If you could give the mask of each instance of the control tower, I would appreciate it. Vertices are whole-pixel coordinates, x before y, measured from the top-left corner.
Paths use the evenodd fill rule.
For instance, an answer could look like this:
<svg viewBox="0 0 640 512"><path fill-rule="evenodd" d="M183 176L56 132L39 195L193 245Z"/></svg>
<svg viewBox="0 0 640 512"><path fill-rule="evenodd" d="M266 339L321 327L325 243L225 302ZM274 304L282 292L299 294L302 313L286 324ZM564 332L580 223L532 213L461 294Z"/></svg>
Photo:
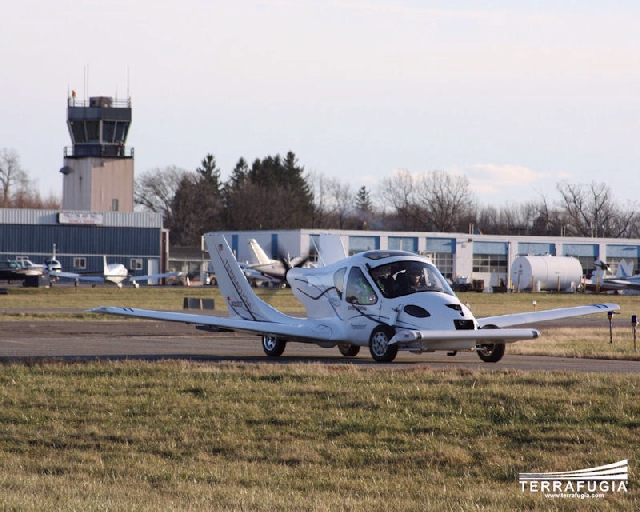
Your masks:
<svg viewBox="0 0 640 512"><path fill-rule="evenodd" d="M133 148L126 148L126 141L132 118L131 100L115 100L107 96L90 97L88 102L77 99L74 90L68 99L67 120L68 129L73 145L71 149L65 147L64 164L60 171L63 175L63 209L102 212L116 211L123 212L134 212L134 173Z"/></svg>

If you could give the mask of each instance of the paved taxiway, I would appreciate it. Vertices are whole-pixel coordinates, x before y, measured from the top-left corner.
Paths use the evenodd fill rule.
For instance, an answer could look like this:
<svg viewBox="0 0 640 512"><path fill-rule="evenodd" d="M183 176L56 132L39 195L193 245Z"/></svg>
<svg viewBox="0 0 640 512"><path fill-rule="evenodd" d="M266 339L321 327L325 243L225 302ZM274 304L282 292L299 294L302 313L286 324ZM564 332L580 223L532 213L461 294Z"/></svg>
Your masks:
<svg viewBox="0 0 640 512"><path fill-rule="evenodd" d="M168 322L133 320L109 320L95 321L3 321L0 330L0 361L30 360L42 358L123 360L128 359L156 360L163 359L191 359L201 361L229 361L259 363L293 363L354 364L376 368L392 367L396 368L421 366L435 368L464 368L476 370L499 370L512 369L528 371L533 370L630 373L640 373L640 362L511 355L507 352L503 360L496 364L483 363L474 353L461 353L452 358L442 352L421 354L399 353L394 363L387 365L376 364L371 358L368 349L363 347L359 356L351 359L342 357L336 348L328 349L296 343L290 344L281 358L267 358L263 353L259 336L231 333L212 334L196 330L194 326Z"/></svg>

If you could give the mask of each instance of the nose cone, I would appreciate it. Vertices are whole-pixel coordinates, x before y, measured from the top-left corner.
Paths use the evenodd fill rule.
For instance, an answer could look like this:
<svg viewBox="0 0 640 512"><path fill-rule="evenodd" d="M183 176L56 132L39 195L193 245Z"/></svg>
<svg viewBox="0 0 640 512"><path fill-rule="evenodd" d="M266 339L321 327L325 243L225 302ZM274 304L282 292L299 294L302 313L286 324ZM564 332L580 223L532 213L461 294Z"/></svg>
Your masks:
<svg viewBox="0 0 640 512"><path fill-rule="evenodd" d="M422 328L431 329L454 329L458 330L467 329L473 329L477 327L476 320L468 307L461 303L456 297L443 293L431 293L427 294L417 294L411 297L411 302L403 304L401 313L403 318L414 323Z"/></svg>

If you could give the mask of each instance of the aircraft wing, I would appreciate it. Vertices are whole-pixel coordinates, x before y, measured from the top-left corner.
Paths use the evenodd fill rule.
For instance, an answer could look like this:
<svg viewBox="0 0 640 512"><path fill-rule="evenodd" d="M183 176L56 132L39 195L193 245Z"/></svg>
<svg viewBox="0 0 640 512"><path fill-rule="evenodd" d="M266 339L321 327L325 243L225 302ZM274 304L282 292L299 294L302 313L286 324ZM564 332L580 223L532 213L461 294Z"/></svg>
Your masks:
<svg viewBox="0 0 640 512"><path fill-rule="evenodd" d="M183 274L182 272L168 272L164 273L142 276L131 276L127 279L132 282L143 281L165 278L170 277L175 277L179 276Z"/></svg>
<svg viewBox="0 0 640 512"><path fill-rule="evenodd" d="M260 272L249 267L243 268L243 272L248 279L253 279L257 281L265 282L281 282L282 280L281 278L277 278Z"/></svg>
<svg viewBox="0 0 640 512"><path fill-rule="evenodd" d="M640 289L640 279L636 276L626 278L620 278L606 279L602 285L601 283L601 287L612 287L616 290L622 290L627 289L636 290Z"/></svg>
<svg viewBox="0 0 640 512"><path fill-rule="evenodd" d="M254 333L258 335L267 334L274 334L288 339L303 340L337 341L342 338L335 328L322 322L312 321L303 318L297 319L291 317L292 323L286 323L252 320L185 313L105 306L89 309L88 312L167 321L187 323L235 331L240 331Z"/></svg>
<svg viewBox="0 0 640 512"><path fill-rule="evenodd" d="M560 319L585 315L599 313L606 313L619 310L619 305L608 303L606 304L593 304L589 305L565 308L560 308L542 311L528 312L480 318L477 319L479 327L494 326L500 328Z"/></svg>
<svg viewBox="0 0 640 512"><path fill-rule="evenodd" d="M90 282L97 282L102 283L105 281L103 276L94 276L86 275L70 272L50 272L49 274L50 276L59 277L78 280Z"/></svg>

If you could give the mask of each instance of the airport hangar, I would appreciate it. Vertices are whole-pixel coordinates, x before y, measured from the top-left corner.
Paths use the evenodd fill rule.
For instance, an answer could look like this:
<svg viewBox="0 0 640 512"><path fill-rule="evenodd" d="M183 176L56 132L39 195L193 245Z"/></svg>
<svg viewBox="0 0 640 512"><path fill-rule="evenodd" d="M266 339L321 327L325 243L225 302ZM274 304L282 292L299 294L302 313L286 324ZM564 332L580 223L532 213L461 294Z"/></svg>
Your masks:
<svg viewBox="0 0 640 512"><path fill-rule="evenodd" d="M635 269L639 269L640 255L640 239L527 236L505 236L456 233L325 230L301 229L300 230L224 231L225 236L239 261L250 261L248 239L256 239L270 257L277 260L280 252L293 256L309 255L311 261L315 261L320 233L340 234L344 246L349 255L368 250L377 249L401 250L428 255L445 277L452 279L462 276L481 283L483 291L496 291L510 285L511 266L517 257L529 255L573 256L580 261L584 275L590 276L595 268L594 262L599 259L608 263L614 275L621 260L632 261Z"/></svg>
<svg viewBox="0 0 640 512"><path fill-rule="evenodd" d="M0 260L27 259L38 265L54 254L66 271L103 273L103 256L107 257L108 263L122 263L134 275L145 275L159 272L168 266L168 231L164 229L162 215L153 213L67 211L19 209L0 209Z"/></svg>

